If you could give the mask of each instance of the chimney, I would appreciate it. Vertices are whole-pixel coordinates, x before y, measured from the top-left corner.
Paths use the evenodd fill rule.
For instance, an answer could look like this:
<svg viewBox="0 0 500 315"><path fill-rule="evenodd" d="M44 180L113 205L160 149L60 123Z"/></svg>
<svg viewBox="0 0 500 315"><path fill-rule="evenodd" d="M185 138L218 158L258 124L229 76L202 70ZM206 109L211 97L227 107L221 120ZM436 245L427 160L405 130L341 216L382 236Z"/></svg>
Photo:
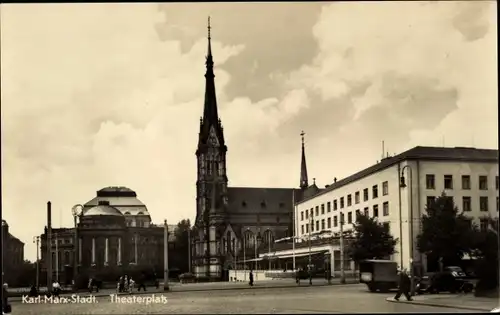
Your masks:
<svg viewBox="0 0 500 315"><path fill-rule="evenodd" d="M98 205L103 205L108 206L110 205L109 201L105 200L99 200L98 203Z"/></svg>
<svg viewBox="0 0 500 315"><path fill-rule="evenodd" d="M325 185L325 188L327 188L331 185Z"/></svg>
<svg viewBox="0 0 500 315"><path fill-rule="evenodd" d="M337 178L335 176L334 181L335 184L337 182Z"/></svg>

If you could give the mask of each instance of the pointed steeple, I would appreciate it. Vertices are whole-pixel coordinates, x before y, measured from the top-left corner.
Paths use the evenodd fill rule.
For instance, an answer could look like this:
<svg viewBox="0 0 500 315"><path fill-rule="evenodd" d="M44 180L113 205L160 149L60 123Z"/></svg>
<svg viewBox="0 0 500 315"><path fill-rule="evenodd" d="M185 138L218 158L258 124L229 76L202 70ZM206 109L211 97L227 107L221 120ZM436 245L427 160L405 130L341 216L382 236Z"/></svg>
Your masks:
<svg viewBox="0 0 500 315"><path fill-rule="evenodd" d="M205 100L203 118L204 122L208 127L212 125L217 125L219 120L218 113L216 96L215 87L214 77L215 77L213 69L214 65L211 46L211 32L210 17L208 17L208 47L206 59L206 72L205 76L206 80L205 96Z"/></svg>
<svg viewBox="0 0 500 315"><path fill-rule="evenodd" d="M305 143L304 138L305 134L303 130L300 135L301 135L302 139L302 149L301 164L300 183L300 188L304 190L305 189L309 186L308 183L308 178L306 162L305 151Z"/></svg>

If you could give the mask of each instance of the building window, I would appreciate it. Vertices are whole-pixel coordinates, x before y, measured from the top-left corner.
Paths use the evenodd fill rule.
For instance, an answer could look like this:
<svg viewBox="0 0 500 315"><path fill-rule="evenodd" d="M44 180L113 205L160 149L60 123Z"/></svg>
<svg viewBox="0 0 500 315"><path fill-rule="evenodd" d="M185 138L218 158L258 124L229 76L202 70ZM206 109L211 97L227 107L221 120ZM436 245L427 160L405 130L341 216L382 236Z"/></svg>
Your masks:
<svg viewBox="0 0 500 315"><path fill-rule="evenodd" d="M465 190L470 190L471 188L470 176L468 175L463 175L462 178L462 189Z"/></svg>
<svg viewBox="0 0 500 315"><path fill-rule="evenodd" d="M64 255L65 255L64 258L64 263L65 265L69 265L70 263L70 254L67 250Z"/></svg>
<svg viewBox="0 0 500 315"><path fill-rule="evenodd" d="M444 175L444 188L447 189L453 189L453 176L451 175Z"/></svg>
<svg viewBox="0 0 500 315"><path fill-rule="evenodd" d="M368 187L367 189L366 187L363 191L364 199L364 201L368 201L369 197Z"/></svg>
<svg viewBox="0 0 500 315"><path fill-rule="evenodd" d="M330 213L331 211L331 202L327 202L327 213Z"/></svg>
<svg viewBox="0 0 500 315"><path fill-rule="evenodd" d="M388 194L388 181L386 181L382 183L383 192L383 196L389 195Z"/></svg>
<svg viewBox="0 0 500 315"><path fill-rule="evenodd" d="M325 209L324 204L321 204L321 213L322 215L325 214Z"/></svg>
<svg viewBox="0 0 500 315"><path fill-rule="evenodd" d="M304 234L305 233L304 229L305 231L304 226L305 225L301 225L301 234Z"/></svg>
<svg viewBox="0 0 500 315"><path fill-rule="evenodd" d="M389 204L388 202L384 202L383 205L383 216L388 216L389 214Z"/></svg>
<svg viewBox="0 0 500 315"><path fill-rule="evenodd" d="M334 211L338 209L337 200L334 200L333 203L333 209Z"/></svg>
<svg viewBox="0 0 500 315"><path fill-rule="evenodd" d="M373 208L373 217L377 217L379 216L378 211L378 205L374 205Z"/></svg>
<svg viewBox="0 0 500 315"><path fill-rule="evenodd" d="M358 219L361 213L362 212L358 209L357 211L356 209L356 221Z"/></svg>
<svg viewBox="0 0 500 315"><path fill-rule="evenodd" d="M369 216L369 209L370 208L366 207L364 209L364 214L365 216Z"/></svg>
<svg viewBox="0 0 500 315"><path fill-rule="evenodd" d="M319 231L320 230L319 226L320 228L319 221L318 219L316 222L316 231Z"/></svg>
<svg viewBox="0 0 500 315"><path fill-rule="evenodd" d="M310 210L310 216L311 218L314 217L314 210L312 207Z"/></svg>
<svg viewBox="0 0 500 315"><path fill-rule="evenodd" d="M350 210L348 213L348 222L346 223L351 224L352 224L352 213Z"/></svg>
<svg viewBox="0 0 500 315"><path fill-rule="evenodd" d="M471 211L471 197L468 197L464 196L462 202L462 210L465 211Z"/></svg>
<svg viewBox="0 0 500 315"><path fill-rule="evenodd" d="M309 224L306 224L306 233L309 233Z"/></svg>
<svg viewBox="0 0 500 315"><path fill-rule="evenodd" d="M314 221L311 220L311 232L314 232Z"/></svg>
<svg viewBox="0 0 500 315"><path fill-rule="evenodd" d="M431 190L435 189L435 175L433 174L427 174L426 177L426 189L430 189Z"/></svg>
<svg viewBox="0 0 500 315"><path fill-rule="evenodd" d="M488 230L489 224L488 219L482 218L484 219L480 219L480 229L482 232L486 232Z"/></svg>
<svg viewBox="0 0 500 315"><path fill-rule="evenodd" d="M305 212L301 211L301 221L305 220L304 219L304 213Z"/></svg>
<svg viewBox="0 0 500 315"><path fill-rule="evenodd" d="M480 211L485 212L489 211L488 210L488 197L484 196L481 196L480 199Z"/></svg>
<svg viewBox="0 0 500 315"><path fill-rule="evenodd" d="M306 210L305 215L305 219L308 219L309 217L309 212L310 211Z"/></svg>
<svg viewBox="0 0 500 315"><path fill-rule="evenodd" d="M331 227L331 219L329 216L327 219L327 228L330 229Z"/></svg>
<svg viewBox="0 0 500 315"><path fill-rule="evenodd" d="M341 209L344 208L344 197L341 197L340 200L340 207Z"/></svg>
<svg viewBox="0 0 500 315"><path fill-rule="evenodd" d="M324 230L325 228L325 219L322 219L321 222L321 229Z"/></svg>
<svg viewBox="0 0 500 315"><path fill-rule="evenodd" d="M352 196L350 193L347 197L347 206L351 206L352 204Z"/></svg>
<svg viewBox="0 0 500 315"><path fill-rule="evenodd" d="M261 208L264 208L262 209L266 208L266 204L263 200L263 202L261 202Z"/></svg>
<svg viewBox="0 0 500 315"><path fill-rule="evenodd" d="M355 192L355 203L358 204L360 203L360 192L358 191L359 192Z"/></svg>
<svg viewBox="0 0 500 315"><path fill-rule="evenodd" d="M319 206L316 206L315 209L315 215L318 216L319 216Z"/></svg>
<svg viewBox="0 0 500 315"><path fill-rule="evenodd" d="M479 189L482 190L486 190L488 189L487 180L487 176L479 176Z"/></svg>
<svg viewBox="0 0 500 315"><path fill-rule="evenodd" d="M337 227L338 225L338 218L339 217L335 216L334 215L333 220L334 227Z"/></svg>
<svg viewBox="0 0 500 315"><path fill-rule="evenodd" d="M372 195L373 195L372 197L373 199L378 198L378 185L374 185L372 188Z"/></svg>

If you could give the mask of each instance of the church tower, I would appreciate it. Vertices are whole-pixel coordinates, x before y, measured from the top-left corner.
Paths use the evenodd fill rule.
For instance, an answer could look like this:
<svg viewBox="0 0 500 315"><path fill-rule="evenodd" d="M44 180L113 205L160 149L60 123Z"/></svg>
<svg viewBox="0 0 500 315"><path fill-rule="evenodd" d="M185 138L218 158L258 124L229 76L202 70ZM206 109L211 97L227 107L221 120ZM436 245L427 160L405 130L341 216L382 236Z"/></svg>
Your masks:
<svg viewBox="0 0 500 315"><path fill-rule="evenodd" d="M228 181L226 173L226 156L227 148L225 144L222 124L218 114L215 85L214 65L211 46L210 21L209 17L208 22L208 50L206 58L206 70L205 79L206 83L203 115L200 119L200 127L198 145L196 153L197 161L197 196L196 200L197 208L195 225L197 229L196 261L192 261L196 274L213 278L220 277L221 249L219 230L223 228L227 205L227 185Z"/></svg>
<svg viewBox="0 0 500 315"><path fill-rule="evenodd" d="M306 162L305 151L305 142L304 138L305 134L303 130L300 135L301 135L302 139L302 150L301 163L300 182L300 186L301 190L306 190L308 187L308 178Z"/></svg>

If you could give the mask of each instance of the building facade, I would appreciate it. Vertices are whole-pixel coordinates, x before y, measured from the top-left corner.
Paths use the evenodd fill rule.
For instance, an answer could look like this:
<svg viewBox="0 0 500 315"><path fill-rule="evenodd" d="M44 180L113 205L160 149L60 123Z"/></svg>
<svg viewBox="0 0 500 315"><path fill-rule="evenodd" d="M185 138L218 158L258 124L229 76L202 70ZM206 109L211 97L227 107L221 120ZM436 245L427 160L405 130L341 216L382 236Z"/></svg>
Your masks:
<svg viewBox="0 0 500 315"><path fill-rule="evenodd" d="M121 274L131 268L154 271L161 275L163 269L164 235L164 225L157 226L151 223L151 218L146 206L138 199L135 192L125 187L107 187L98 191L96 197L84 204L78 218L76 233L77 241L75 245L75 228L52 229L52 242L51 249L53 278L58 279L62 282L69 283L73 277L73 267L77 266L79 274L87 277L92 276L104 278L108 275ZM46 270L47 240L47 229L41 237L41 247L43 270ZM175 226L170 225L169 230L169 246L173 245Z"/></svg>
<svg viewBox="0 0 500 315"><path fill-rule="evenodd" d="M412 258L415 266L420 266L425 272L429 267L425 256L418 253L416 239L421 229L421 217L425 212L426 206L443 193L452 198L459 210L469 217L472 222L486 230L488 217L498 217L498 151L470 148L416 147L399 155L383 159L377 164L330 185L323 191L298 203L295 212L295 233L301 238L307 238L309 233L320 233L326 231L338 233L341 227L346 231L351 230L356 220L357 213L365 213L381 222L388 224L392 235L400 241L392 258L402 266L408 268ZM401 176L404 176L404 185L402 185Z"/></svg>
<svg viewBox="0 0 500 315"><path fill-rule="evenodd" d="M2 220L2 269L4 282L11 283L14 281L17 276L18 267L24 262L24 243L14 236L9 232L9 227L8 223L4 220Z"/></svg>
<svg viewBox="0 0 500 315"><path fill-rule="evenodd" d="M228 187L228 171L226 163L227 147L225 142L223 126L218 114L210 33L209 27L208 52L206 59L206 83L203 115L200 119L200 126L197 150L196 215L192 240L192 269L196 277L205 277L215 279L225 279L228 275L228 270L233 269L239 260L246 258L256 258L261 248L267 248L273 244L275 239L292 234L293 216L293 203L308 195L311 195L320 191L315 184L308 186L304 149L302 160L300 189L282 188Z"/></svg>

